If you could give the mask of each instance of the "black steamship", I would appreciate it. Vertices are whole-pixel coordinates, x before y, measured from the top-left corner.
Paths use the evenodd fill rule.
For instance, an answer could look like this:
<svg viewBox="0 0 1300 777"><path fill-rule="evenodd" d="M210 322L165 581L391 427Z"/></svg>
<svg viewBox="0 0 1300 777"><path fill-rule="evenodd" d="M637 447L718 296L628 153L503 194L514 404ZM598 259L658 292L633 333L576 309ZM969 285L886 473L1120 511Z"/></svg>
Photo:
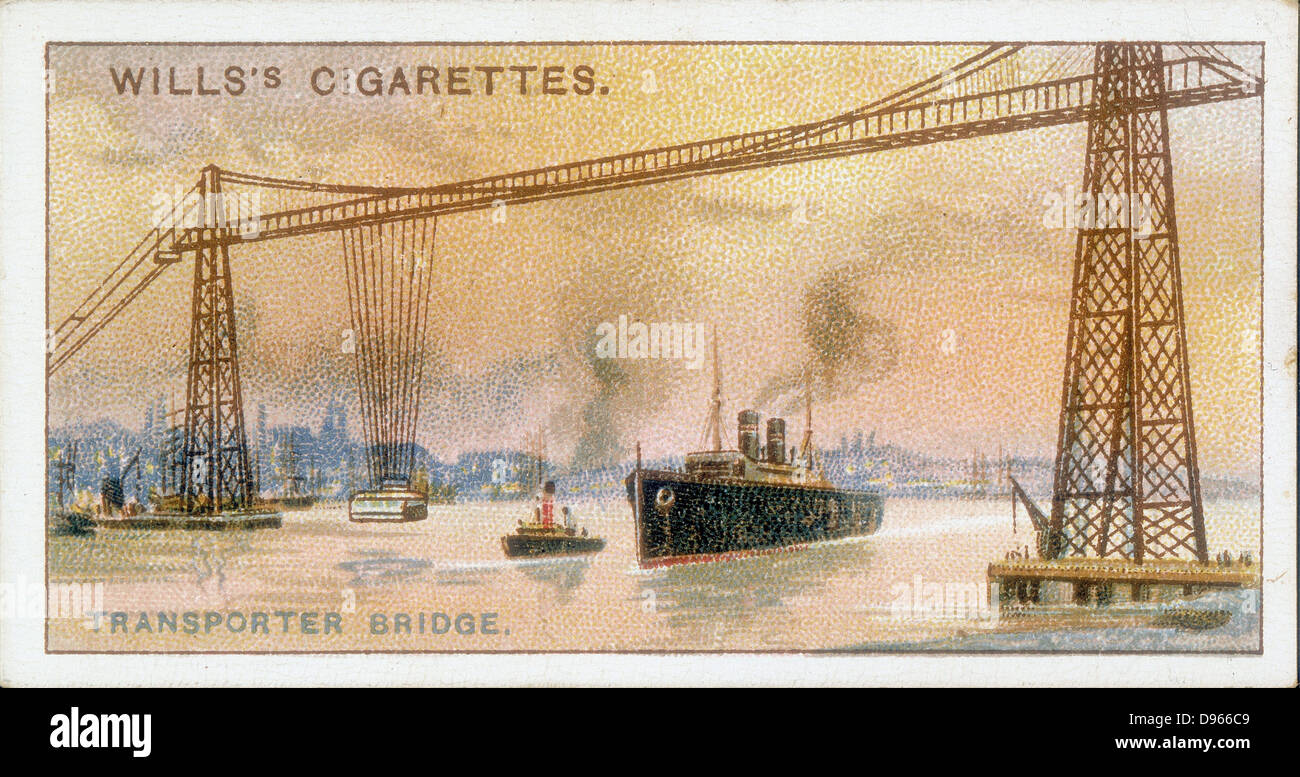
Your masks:
<svg viewBox="0 0 1300 777"><path fill-rule="evenodd" d="M705 434L712 437L712 449L686 454L684 471L646 469L641 466L639 447L637 466L625 481L634 516L639 564L644 567L727 559L829 540L873 534L882 522L883 497L880 493L837 489L824 477L812 440L811 397L808 393L804 435L801 446L787 451L785 418L771 418L766 421L766 444L759 443L760 414L747 408L738 414L738 450L722 450L720 430L721 402L715 338L714 351L714 399Z"/></svg>

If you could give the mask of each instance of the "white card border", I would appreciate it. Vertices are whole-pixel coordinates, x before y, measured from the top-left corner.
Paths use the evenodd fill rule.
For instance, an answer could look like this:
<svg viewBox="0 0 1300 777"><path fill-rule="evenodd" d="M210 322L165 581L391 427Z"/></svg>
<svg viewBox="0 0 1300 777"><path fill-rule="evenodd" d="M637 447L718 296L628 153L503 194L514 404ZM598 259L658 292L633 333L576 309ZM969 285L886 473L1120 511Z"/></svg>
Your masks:
<svg viewBox="0 0 1300 777"><path fill-rule="evenodd" d="M40 620L0 618L0 684L9 686L608 685L1213 686L1292 685L1296 683L1295 386L1296 304L1296 7L1280 1L1221 2L1160 0L880 2L322 2L29 2L0 4L0 405L0 585L44 580L44 476L44 46L47 41L356 41L606 41L629 40L827 41L1170 40L1265 41L1266 47L1264 246L1264 552L1266 616L1262 655L917 655L623 654L319 655L46 655Z"/></svg>

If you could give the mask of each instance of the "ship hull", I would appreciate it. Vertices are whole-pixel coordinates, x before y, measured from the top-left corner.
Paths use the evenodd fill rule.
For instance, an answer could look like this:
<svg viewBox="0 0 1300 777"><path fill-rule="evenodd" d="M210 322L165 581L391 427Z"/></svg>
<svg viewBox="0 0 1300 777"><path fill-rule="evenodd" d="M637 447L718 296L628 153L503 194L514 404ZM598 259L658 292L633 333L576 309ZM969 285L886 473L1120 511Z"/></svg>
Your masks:
<svg viewBox="0 0 1300 777"><path fill-rule="evenodd" d="M512 558L543 556L557 556L578 555L598 552L604 548L605 544L604 540L599 538L574 536L554 537L531 536L526 534L512 534L501 537L502 546L506 556Z"/></svg>
<svg viewBox="0 0 1300 777"><path fill-rule="evenodd" d="M633 507L639 563L643 567L735 558L819 542L873 534L880 528L883 511L883 497L879 493L843 490L813 485L759 483L705 479L677 472L637 469L627 479L628 495Z"/></svg>

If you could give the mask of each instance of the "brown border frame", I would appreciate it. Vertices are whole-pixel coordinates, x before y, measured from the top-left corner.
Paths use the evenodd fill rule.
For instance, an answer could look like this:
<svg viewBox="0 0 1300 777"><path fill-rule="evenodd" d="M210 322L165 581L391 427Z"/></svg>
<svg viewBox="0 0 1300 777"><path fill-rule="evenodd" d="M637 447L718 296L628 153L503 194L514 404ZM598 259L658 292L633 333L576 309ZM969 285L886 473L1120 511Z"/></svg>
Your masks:
<svg viewBox="0 0 1300 777"><path fill-rule="evenodd" d="M48 612L44 621L43 646L45 655L169 655L192 656L238 655L274 657L285 655L575 655L601 654L618 655L797 655L843 657L891 656L1102 656L1262 656L1264 651L1264 607L1261 587L1259 615L1259 649L1250 651L1205 651L967 650L956 649L912 650L896 649L740 650L274 650L252 651L93 651L51 650ZM930 40L868 41L855 40L668 40L448 41L159 41L46 41L44 45L44 70L48 74L51 47L149 46L219 47L238 46L313 47L336 46L365 47L452 46L470 47L615 45L620 46L735 46L739 45L828 46L972 46L1016 43L1038 46L1066 46L1091 45L1094 41L1060 40L1026 41ZM1263 335L1265 323L1264 296L1265 279L1264 204L1265 128L1264 93L1260 94L1259 236L1260 260L1259 304L1260 330L1258 341L1259 374L1260 462L1259 488L1260 520L1259 557L1262 580L1264 559L1264 372ZM50 328L49 293L50 245L49 176L50 133L49 122L50 93L45 87L45 330ZM1233 45L1259 46L1261 81L1266 84L1266 40L1233 40L1160 41L1134 40L1127 43ZM43 540L46 604L49 596L49 533L46 529ZM49 439L49 374L45 375L44 405L45 447ZM49 462L44 468L42 500L49 499Z"/></svg>

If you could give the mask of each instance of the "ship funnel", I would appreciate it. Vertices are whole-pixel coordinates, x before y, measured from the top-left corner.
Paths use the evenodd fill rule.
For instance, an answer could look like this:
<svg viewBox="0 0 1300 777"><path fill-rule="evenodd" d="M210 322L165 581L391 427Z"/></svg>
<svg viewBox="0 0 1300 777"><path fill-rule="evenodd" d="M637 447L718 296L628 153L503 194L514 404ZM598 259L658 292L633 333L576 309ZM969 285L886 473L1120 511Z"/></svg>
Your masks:
<svg viewBox="0 0 1300 777"><path fill-rule="evenodd" d="M750 458L757 460L759 456L759 448L760 444L758 428L759 424L759 414L752 410L743 410L738 415L738 447L740 451Z"/></svg>
<svg viewBox="0 0 1300 777"><path fill-rule="evenodd" d="M767 421L767 440L766 447L767 459L770 463L785 464L785 420L781 418L772 418Z"/></svg>

